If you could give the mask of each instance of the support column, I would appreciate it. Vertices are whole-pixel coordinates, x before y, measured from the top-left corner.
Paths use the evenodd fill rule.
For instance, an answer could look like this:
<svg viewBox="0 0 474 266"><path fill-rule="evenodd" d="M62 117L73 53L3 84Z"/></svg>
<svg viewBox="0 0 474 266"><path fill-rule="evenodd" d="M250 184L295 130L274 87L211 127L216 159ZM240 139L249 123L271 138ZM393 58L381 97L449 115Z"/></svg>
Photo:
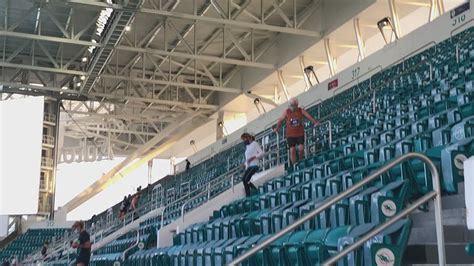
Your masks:
<svg viewBox="0 0 474 266"><path fill-rule="evenodd" d="M396 35L396 39L397 39L401 38L402 34L401 28L399 23L399 19L397 10L395 0L388 0L389 2L390 13L391 15L393 25L393 29Z"/></svg>
<svg viewBox="0 0 474 266"><path fill-rule="evenodd" d="M305 66L306 68L304 61L304 56L299 56L299 62L301 71L303 75L303 78L305 82L305 92L309 90L310 86L311 88L310 81L308 79L308 77L305 72Z"/></svg>
<svg viewBox="0 0 474 266"><path fill-rule="evenodd" d="M354 26L354 30L358 47L358 53L359 51L358 58L358 62L359 62L365 58L365 45L360 29L359 18L354 18L353 22Z"/></svg>
<svg viewBox="0 0 474 266"><path fill-rule="evenodd" d="M445 12L443 0L431 0L430 3L430 10L429 21L431 21L435 19L436 17L441 16Z"/></svg>
<svg viewBox="0 0 474 266"><path fill-rule="evenodd" d="M325 50L327 58L329 70L330 70L330 77L332 77L335 75L336 71L336 62L332 54L330 47L330 41L327 37L326 39L324 39Z"/></svg>
<svg viewBox="0 0 474 266"><path fill-rule="evenodd" d="M439 1L435 0L431 0L430 3L429 21L429 22L433 20L436 17L438 9L437 8L437 2Z"/></svg>
<svg viewBox="0 0 474 266"><path fill-rule="evenodd" d="M290 96L289 92L283 77L282 70L278 70L277 73L279 83L285 95L286 100L289 101L291 97Z"/></svg>
<svg viewBox="0 0 474 266"><path fill-rule="evenodd" d="M442 15L445 13L445 9L443 0L437 0L438 13L440 17Z"/></svg>
<svg viewBox="0 0 474 266"><path fill-rule="evenodd" d="M274 87L274 102L278 104L280 102L280 98L278 92L278 87L276 84Z"/></svg>

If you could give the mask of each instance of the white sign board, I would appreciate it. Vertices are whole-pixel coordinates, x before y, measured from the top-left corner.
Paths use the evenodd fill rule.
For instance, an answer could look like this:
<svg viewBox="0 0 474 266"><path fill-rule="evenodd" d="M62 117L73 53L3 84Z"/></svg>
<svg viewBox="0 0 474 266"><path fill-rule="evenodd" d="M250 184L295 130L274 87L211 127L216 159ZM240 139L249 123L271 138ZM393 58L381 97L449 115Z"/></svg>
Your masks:
<svg viewBox="0 0 474 266"><path fill-rule="evenodd" d="M464 162L464 173L465 195L466 212L467 220L467 226L469 230L474 230L474 193L469 193L473 191L474 191L474 156L471 156L470 158L465 161Z"/></svg>

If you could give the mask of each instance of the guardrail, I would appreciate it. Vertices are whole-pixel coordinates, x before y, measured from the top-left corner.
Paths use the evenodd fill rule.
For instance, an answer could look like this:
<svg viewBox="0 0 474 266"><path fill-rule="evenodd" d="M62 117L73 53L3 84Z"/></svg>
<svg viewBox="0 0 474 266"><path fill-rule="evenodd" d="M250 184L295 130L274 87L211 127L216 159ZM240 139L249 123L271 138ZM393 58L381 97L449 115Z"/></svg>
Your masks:
<svg viewBox="0 0 474 266"><path fill-rule="evenodd" d="M126 258L127 253L134 248L139 245L140 241L140 230L137 229L137 234L136 239L137 239L135 243L123 251L122 256L121 254L121 258L122 262L124 262Z"/></svg>
<svg viewBox="0 0 474 266"><path fill-rule="evenodd" d="M41 158L41 166L44 167L49 168L53 168L54 164L54 160L50 158L43 158L45 157Z"/></svg>
<svg viewBox="0 0 474 266"><path fill-rule="evenodd" d="M52 136L48 135L43 135L42 140L42 144L53 146L54 146L55 140L56 139Z"/></svg>
<svg viewBox="0 0 474 266"><path fill-rule="evenodd" d="M213 182L215 183L210 182L206 187L206 189L200 192L197 191L203 190L202 189L202 188L194 190L186 195L166 205L162 211L161 216L161 226L163 226L164 225L165 215L164 215L166 210L171 206L178 204L183 201L186 200L188 201L195 197L198 197L198 195L202 195L204 193L208 193L210 190L212 188L227 181L229 181L226 177L230 175L231 175L231 186L233 189L234 185L234 175L240 168L240 166L234 168L217 178L219 181ZM193 198L185 199L190 195L197 192L198 192L199 193L193 196L191 197ZM209 200L211 196L209 194L208 200ZM182 203L187 205L187 202ZM182 206L182 211L184 207Z"/></svg>
<svg viewBox="0 0 474 266"><path fill-rule="evenodd" d="M342 258L362 245L367 241L409 214L430 200L434 198L434 209L436 230L438 251L438 261L439 265L446 265L445 257L444 234L442 222L441 190L438 171L435 165L427 156L417 153L409 153L397 158L363 179L348 189L334 196L323 202L320 206L290 225L284 228L263 242L255 246L231 262L229 265L235 266L243 262L261 250L265 248L286 234L291 232L309 220L338 202L343 199L351 195L394 167L410 159L417 159L423 161L427 166L432 178L433 190L414 202L408 207L395 216L385 222L381 225L372 230L353 244L345 248L339 253L323 263L323 265L332 265Z"/></svg>
<svg viewBox="0 0 474 266"><path fill-rule="evenodd" d="M44 122L46 122L55 123L56 121L56 115L49 113L44 113Z"/></svg>

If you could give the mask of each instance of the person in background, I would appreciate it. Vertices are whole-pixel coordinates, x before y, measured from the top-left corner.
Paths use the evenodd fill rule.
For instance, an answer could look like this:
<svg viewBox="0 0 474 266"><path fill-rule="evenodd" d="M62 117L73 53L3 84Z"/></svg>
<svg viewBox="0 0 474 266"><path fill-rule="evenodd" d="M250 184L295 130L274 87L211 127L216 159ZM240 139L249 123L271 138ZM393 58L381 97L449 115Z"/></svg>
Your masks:
<svg viewBox="0 0 474 266"><path fill-rule="evenodd" d="M121 221L124 217L127 211L129 205L128 201L129 203L129 198L126 197L128 196L124 196L124 197L120 206L119 218Z"/></svg>
<svg viewBox="0 0 474 266"><path fill-rule="evenodd" d="M78 221L73 224L72 228L73 228L75 232L79 234L79 236L78 240L73 242L72 247L77 249L78 250L77 254L76 263L77 266L88 266L90 261L91 251L91 247L92 245L90 241L90 237L89 233L85 230L83 221Z"/></svg>
<svg viewBox="0 0 474 266"><path fill-rule="evenodd" d="M295 97L290 100L290 105L279 119L276 127L274 130L276 134L278 134L283 122L286 121L286 134L287 144L290 150L290 159L292 164L294 165L297 163L296 150L296 146L298 146L298 157L301 161L304 157L304 144L305 140L304 135L304 129L303 118L305 117L309 120L315 125L319 125L319 122L314 119L310 114L303 109L298 106L298 101Z"/></svg>
<svg viewBox="0 0 474 266"><path fill-rule="evenodd" d="M49 241L45 241L43 244L41 251L41 255L43 256L44 259L46 257L49 243L47 242Z"/></svg>
<svg viewBox="0 0 474 266"><path fill-rule="evenodd" d="M138 204L140 199L141 193L141 187L139 187L138 189L137 187L137 192L133 197L131 201L131 204L130 209L132 212L133 216L133 220L134 220L138 219L139 215L138 214Z"/></svg>
<svg viewBox="0 0 474 266"><path fill-rule="evenodd" d="M241 135L241 139L246 146L245 155L245 165L244 163L245 170L244 174L242 178L243 186L244 184L245 193L247 197L251 195L251 189L258 190L255 186L251 181L252 176L258 171L258 161L262 158L264 154L262 149L258 143L254 141L256 139L248 133L244 133Z"/></svg>
<svg viewBox="0 0 474 266"><path fill-rule="evenodd" d="M186 160L186 166L185 171L188 172L191 166L191 164L189 160L187 158Z"/></svg>

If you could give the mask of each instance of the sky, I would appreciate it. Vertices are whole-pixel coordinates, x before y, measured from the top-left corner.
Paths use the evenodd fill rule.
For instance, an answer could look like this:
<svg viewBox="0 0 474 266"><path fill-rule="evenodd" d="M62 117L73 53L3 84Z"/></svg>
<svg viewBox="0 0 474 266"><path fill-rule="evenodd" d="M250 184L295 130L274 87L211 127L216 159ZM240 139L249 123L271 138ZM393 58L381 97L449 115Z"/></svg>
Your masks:
<svg viewBox="0 0 474 266"><path fill-rule="evenodd" d="M101 176L116 165L121 162L124 158L117 157L112 160L105 160L94 162L71 163L69 164L63 163L58 166L57 173L56 202L55 207L62 206L75 196L94 182ZM138 186L146 187L148 183L148 167L145 163L129 175L121 179L68 214L67 219L70 220L89 219L94 214L102 212L122 200L124 195L133 194ZM170 164L169 160L159 159L155 159L153 164L152 173L152 183L165 176L170 173Z"/></svg>

